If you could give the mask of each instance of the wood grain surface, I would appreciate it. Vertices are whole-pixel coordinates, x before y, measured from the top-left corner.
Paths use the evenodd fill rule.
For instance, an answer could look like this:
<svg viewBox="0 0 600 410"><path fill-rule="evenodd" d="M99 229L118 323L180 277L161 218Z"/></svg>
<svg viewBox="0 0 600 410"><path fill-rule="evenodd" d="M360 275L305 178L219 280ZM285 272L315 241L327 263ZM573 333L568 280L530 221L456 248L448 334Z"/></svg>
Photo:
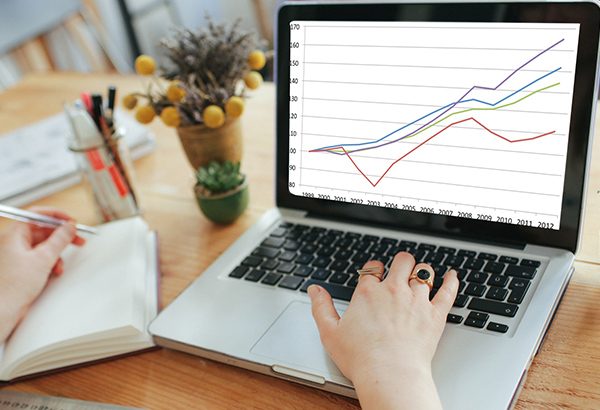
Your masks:
<svg viewBox="0 0 600 410"><path fill-rule="evenodd" d="M193 196L194 174L184 155L174 131L156 120L149 126L156 134L158 148L156 152L135 162L135 170L145 219L159 234L162 277L161 287L163 307L168 304L274 203L274 86L267 83L250 95L242 121L244 137L244 155L241 167L250 180L250 205L245 214L234 224L223 226L214 225L202 216ZM360 408L355 400L167 349L156 351L14 384L5 389L152 409L197 408L222 409L320 408L343 409ZM600 409L600 300L599 203L600 168L597 160L592 169L584 243L578 256L575 273L540 352L533 362L516 409L558 408ZM0 133L7 132L61 111L63 101L72 102L82 91L106 93L107 85L117 85L119 99L128 92L143 89L140 76L61 74L47 74L28 77L16 87L0 94ZM96 221L87 192L79 185L35 202L36 205L50 205L62 208L83 223L95 225ZM0 230L9 223L0 219Z"/></svg>

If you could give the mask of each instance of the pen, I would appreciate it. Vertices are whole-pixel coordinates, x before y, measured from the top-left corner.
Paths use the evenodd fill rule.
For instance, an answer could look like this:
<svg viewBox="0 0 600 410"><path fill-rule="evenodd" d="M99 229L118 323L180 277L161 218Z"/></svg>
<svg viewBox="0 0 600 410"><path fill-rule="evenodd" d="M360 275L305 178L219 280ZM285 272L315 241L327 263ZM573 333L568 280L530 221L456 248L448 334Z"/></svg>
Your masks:
<svg viewBox="0 0 600 410"><path fill-rule="evenodd" d="M55 228L65 224L67 221L37 213L5 205L0 204L0 216L19 221L35 224L39 226ZM88 233L97 234L98 232L95 228L80 224L75 224L77 230L83 231Z"/></svg>

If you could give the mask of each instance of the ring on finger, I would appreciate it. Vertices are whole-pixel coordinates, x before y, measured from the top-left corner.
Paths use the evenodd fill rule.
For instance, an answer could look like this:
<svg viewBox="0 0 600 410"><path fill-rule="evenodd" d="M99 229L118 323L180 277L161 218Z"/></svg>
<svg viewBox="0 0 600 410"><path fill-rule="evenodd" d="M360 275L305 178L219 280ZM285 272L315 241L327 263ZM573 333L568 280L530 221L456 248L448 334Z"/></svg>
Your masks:
<svg viewBox="0 0 600 410"><path fill-rule="evenodd" d="M360 269L357 270L358 275L361 277L364 275L372 275L377 277L381 280L381 268L377 266L373 267L372 267Z"/></svg>
<svg viewBox="0 0 600 410"><path fill-rule="evenodd" d="M411 281L410 280L414 279L421 283L424 283L428 285L430 290L431 291L433 287L433 278L434 276L431 271L425 268L420 268L412 272L409 278L409 282Z"/></svg>

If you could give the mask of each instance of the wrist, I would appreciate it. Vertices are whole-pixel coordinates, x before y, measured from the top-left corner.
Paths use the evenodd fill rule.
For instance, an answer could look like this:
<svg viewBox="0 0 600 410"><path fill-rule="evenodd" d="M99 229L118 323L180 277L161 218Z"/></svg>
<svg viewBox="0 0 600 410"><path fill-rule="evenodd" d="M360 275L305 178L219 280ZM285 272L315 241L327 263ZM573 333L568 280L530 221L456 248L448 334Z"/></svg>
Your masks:
<svg viewBox="0 0 600 410"><path fill-rule="evenodd" d="M362 372L353 381L360 402L363 409L412 409L416 408L423 409L442 409L433 378L430 364L413 361L385 365Z"/></svg>

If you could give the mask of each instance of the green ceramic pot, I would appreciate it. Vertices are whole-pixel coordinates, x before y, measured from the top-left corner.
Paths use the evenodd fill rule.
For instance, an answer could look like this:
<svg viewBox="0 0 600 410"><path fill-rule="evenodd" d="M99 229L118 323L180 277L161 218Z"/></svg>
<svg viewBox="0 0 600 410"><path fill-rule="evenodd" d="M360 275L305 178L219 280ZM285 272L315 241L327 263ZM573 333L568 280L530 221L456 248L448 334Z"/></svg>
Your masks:
<svg viewBox="0 0 600 410"><path fill-rule="evenodd" d="M246 178L243 184L236 189L226 193L209 197L204 196L200 193L197 184L194 188L197 201L201 210L206 217L212 221L221 224L227 224L234 221L243 214L249 202L249 195L248 182Z"/></svg>

